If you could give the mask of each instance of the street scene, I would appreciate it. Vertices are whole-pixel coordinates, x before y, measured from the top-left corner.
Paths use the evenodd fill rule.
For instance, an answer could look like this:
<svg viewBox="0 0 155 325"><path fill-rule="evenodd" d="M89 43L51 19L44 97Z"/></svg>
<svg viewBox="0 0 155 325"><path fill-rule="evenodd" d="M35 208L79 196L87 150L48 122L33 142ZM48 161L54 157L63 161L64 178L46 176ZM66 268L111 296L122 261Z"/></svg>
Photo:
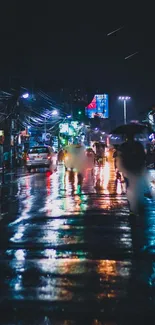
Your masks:
<svg viewBox="0 0 155 325"><path fill-rule="evenodd" d="M0 104L1 104L0 168L0 260L1 269L0 286L0 302L1 324L92 324L105 324L106 319L113 324L143 324L154 315L154 256L155 166L155 108L145 112L145 120L129 120L127 109L130 105L131 98L127 96L118 97L124 122L114 126L109 115L109 96L105 94L92 95L86 100L80 99L80 103L74 100L76 92L72 94L72 102L67 105L53 102L53 96L39 91L32 94L21 89L14 93L1 91Z"/></svg>
<svg viewBox="0 0 155 325"><path fill-rule="evenodd" d="M148 199L147 206L151 215L152 229L148 236L148 243L143 242L144 252L134 252L132 227L131 227L129 206L122 185L115 177L114 162L110 151L108 161L104 161L103 166L95 166L93 171L88 168L80 179L76 172L66 171L63 163L59 163L57 171L53 173L41 171L29 173L23 168L17 170L15 175L6 175L6 184L0 188L1 202L1 217L0 226L1 238L0 242L1 256L0 262L1 266L1 310L5 310L3 321L8 322L12 320L17 324L20 319L24 319L25 324L52 324L52 320L56 319L55 325L64 319L70 319L63 324L80 324L88 312L92 324L101 324L100 320L107 318L111 320L116 319L122 321L128 317L129 324L132 320L131 310L136 315L145 316L146 311L151 314L154 307L154 219L155 203ZM137 245L141 239L138 228L135 228ZM152 186L154 186L155 175L153 170L151 176ZM33 316L29 311L33 307Z"/></svg>
<svg viewBox="0 0 155 325"><path fill-rule="evenodd" d="M52 97L36 92L35 97L28 92L19 91L17 95L1 92L0 196L0 260L1 270L0 285L1 289L0 298L1 324L103 324L107 320L116 324L141 324L152 317L154 310L154 244L155 178L155 137L154 108L145 115L146 121L128 120L126 107L131 99L127 96L121 97L120 102L123 106L123 122L113 129L109 115L108 95L95 95L87 106L81 101L80 107L75 103L66 107L53 103ZM41 108L40 102L47 105L46 110ZM150 124L149 116L153 117Z"/></svg>
<svg viewBox="0 0 155 325"><path fill-rule="evenodd" d="M93 2L88 4L46 1L42 2L31 1L31 5L16 1L1 1L0 24L1 37L0 66L0 325L155 325L155 85L154 81L155 71L155 36L153 7L133 4L103 2L102 6Z"/></svg>

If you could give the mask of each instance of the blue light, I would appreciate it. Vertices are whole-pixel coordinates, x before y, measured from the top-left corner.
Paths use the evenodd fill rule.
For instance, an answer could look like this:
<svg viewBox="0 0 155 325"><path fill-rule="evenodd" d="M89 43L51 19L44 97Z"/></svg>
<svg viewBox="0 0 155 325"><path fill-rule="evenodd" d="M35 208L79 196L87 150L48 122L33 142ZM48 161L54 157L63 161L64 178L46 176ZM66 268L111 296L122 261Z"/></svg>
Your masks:
<svg viewBox="0 0 155 325"><path fill-rule="evenodd" d="M150 140L154 139L154 134L152 133L149 137L149 139L152 139Z"/></svg>
<svg viewBox="0 0 155 325"><path fill-rule="evenodd" d="M58 115L58 111L56 110L55 109L52 113L52 115Z"/></svg>
<svg viewBox="0 0 155 325"><path fill-rule="evenodd" d="M28 95L30 94L26 93L21 96L21 97L25 99L26 99L30 96Z"/></svg>

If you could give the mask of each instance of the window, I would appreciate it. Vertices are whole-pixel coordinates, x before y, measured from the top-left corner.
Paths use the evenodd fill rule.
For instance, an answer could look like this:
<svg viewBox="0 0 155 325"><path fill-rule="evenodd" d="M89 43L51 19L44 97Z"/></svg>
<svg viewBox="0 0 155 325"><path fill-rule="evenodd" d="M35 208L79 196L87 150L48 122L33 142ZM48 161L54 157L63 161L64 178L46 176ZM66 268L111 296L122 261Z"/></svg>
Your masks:
<svg viewBox="0 0 155 325"><path fill-rule="evenodd" d="M28 153L30 154L33 153L31 154L36 154L49 153L49 149L46 147L36 147L29 149Z"/></svg>

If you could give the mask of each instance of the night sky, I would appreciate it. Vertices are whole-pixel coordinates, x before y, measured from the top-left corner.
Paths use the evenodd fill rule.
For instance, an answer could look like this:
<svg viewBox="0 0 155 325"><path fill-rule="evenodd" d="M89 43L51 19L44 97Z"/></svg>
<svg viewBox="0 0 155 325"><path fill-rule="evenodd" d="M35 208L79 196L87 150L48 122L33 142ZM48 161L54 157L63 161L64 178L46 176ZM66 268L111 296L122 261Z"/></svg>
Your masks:
<svg viewBox="0 0 155 325"><path fill-rule="evenodd" d="M66 8L66 3L62 5L57 2L57 9L52 1L42 1L40 5L37 1L28 2L16 1L6 1L1 5L0 18L1 50L0 54L1 58L0 63L0 80L2 89L8 83L9 77L17 77L20 83L29 87L33 84L36 87L43 88L50 91L52 87L92 87L94 90L98 87L102 91L110 94L111 101L114 108L117 100L117 96L126 94L132 96L132 102L131 106L135 108L135 118L137 113L145 110L155 104L155 36L154 17L150 14L151 10L147 11L146 7L131 7L130 3L126 2L122 5L117 3L114 7L113 2L102 2L102 6L97 5L95 1L87 7L80 7L79 2L72 2L72 6ZM123 26L121 30L109 36L107 34ZM126 56L137 52L139 53L125 61Z"/></svg>

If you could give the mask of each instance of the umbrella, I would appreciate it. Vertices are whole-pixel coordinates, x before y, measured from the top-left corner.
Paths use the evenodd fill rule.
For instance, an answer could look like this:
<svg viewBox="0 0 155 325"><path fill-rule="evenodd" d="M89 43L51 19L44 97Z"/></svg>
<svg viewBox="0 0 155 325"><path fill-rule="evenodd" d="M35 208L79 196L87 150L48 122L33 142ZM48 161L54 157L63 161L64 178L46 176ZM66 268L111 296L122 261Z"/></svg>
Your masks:
<svg viewBox="0 0 155 325"><path fill-rule="evenodd" d="M138 134L149 134L153 132L153 131L150 126L144 125L146 124L130 123L132 124L128 124L119 126L112 131L111 130L110 134L114 134L126 136L127 138L131 140L135 138L133 137Z"/></svg>

